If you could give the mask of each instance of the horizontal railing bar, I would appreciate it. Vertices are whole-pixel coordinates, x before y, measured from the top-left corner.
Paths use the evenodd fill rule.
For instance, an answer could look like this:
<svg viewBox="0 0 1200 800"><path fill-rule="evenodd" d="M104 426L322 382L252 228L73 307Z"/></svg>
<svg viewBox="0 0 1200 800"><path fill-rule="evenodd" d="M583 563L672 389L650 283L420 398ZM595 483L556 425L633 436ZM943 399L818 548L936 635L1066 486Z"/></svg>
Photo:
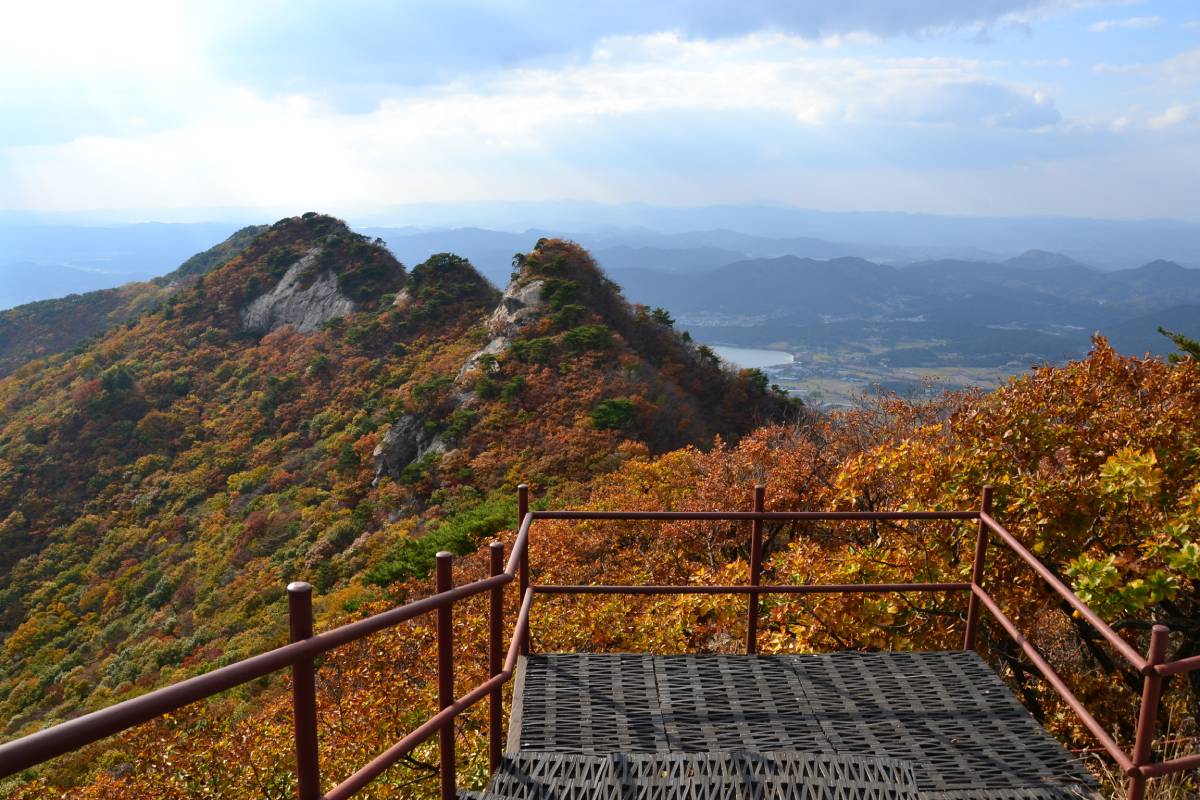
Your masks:
<svg viewBox="0 0 1200 800"><path fill-rule="evenodd" d="M505 585L514 580L513 575L503 574L466 584L331 630L302 641L283 646L212 671L148 693L0 745L0 777L6 777L27 768L176 710L182 707L291 666L295 662L310 658L464 599L486 592L499 585Z"/></svg>
<svg viewBox="0 0 1200 800"><path fill-rule="evenodd" d="M1143 776L1149 778L1159 777L1169 774L1195 769L1200 769L1200 753L1194 754L1173 759L1140 766L1136 770Z"/></svg>
<svg viewBox="0 0 1200 800"><path fill-rule="evenodd" d="M1019 556L1058 594L1070 605L1090 624L1138 671L1145 671L1148 661L1139 653L1081 600L1029 550L988 513L982 511L979 518L994 532Z"/></svg>
<svg viewBox="0 0 1200 800"><path fill-rule="evenodd" d="M906 512L900 511L874 512L697 512L633 512L611 511L532 511L529 515L536 519L579 520L673 521L748 521L758 520L771 521L797 521L801 520L818 521L857 520L866 521L939 520L973 520L979 518L979 511Z"/></svg>
<svg viewBox="0 0 1200 800"><path fill-rule="evenodd" d="M772 594L862 593L971 591L971 583L896 583L892 584L819 584L746 586L738 585L692 586L650 585L627 586L623 585L534 585L533 590L540 594L627 594L638 595L663 594Z"/></svg>
<svg viewBox="0 0 1200 800"><path fill-rule="evenodd" d="M972 588L974 593L993 615L1013 640L1021 649L1046 680L1064 700L1084 725L1117 763L1124 773L1134 768L1132 760L1117 744L1104 728L1088 711L1057 673L1020 631L987 591L975 584Z"/></svg>
<svg viewBox="0 0 1200 800"><path fill-rule="evenodd" d="M528 628L533 592L531 588L526 590L511 640L503 669L498 673L440 711L343 781L323 796L325 800L345 800L364 788L377 777L435 733L453 722L458 715L508 680L515 672L521 637Z"/></svg>
<svg viewBox="0 0 1200 800"><path fill-rule="evenodd" d="M1159 675L1164 677L1197 670L1200 670L1200 656L1194 656L1153 666L1153 670Z"/></svg>

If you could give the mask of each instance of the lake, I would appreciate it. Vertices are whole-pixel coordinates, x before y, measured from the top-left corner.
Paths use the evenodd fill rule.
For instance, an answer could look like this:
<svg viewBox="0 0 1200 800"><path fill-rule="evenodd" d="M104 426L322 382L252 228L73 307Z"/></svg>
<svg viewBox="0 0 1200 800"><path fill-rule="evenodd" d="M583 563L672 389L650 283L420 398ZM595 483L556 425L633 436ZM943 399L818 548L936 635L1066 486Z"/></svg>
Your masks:
<svg viewBox="0 0 1200 800"><path fill-rule="evenodd" d="M711 349L724 361L742 368L761 368L789 364L794 361L794 357L788 352L775 350L757 349L710 345Z"/></svg>

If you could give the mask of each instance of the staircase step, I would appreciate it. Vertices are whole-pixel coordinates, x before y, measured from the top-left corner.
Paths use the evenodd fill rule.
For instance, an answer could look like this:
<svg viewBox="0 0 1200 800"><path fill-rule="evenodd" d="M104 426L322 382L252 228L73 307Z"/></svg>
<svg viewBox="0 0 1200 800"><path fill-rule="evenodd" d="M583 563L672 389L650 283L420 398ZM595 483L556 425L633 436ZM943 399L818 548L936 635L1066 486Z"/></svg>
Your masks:
<svg viewBox="0 0 1200 800"><path fill-rule="evenodd" d="M485 794L460 793L461 797L481 800L743 800L919 800L911 765L898 760L802 753L734 751L730 752L641 754L615 753L604 756L522 751L505 757Z"/></svg>

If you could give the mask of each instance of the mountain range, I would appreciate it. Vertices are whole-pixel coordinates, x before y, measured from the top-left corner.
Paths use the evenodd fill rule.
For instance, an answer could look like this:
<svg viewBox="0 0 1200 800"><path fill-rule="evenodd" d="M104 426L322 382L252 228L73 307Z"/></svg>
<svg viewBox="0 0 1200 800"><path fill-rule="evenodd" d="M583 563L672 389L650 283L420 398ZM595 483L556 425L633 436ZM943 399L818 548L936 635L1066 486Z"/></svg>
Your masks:
<svg viewBox="0 0 1200 800"><path fill-rule="evenodd" d="M770 370L772 378L807 397L829 388L826 378L864 388L879 384L906 391L929 374L940 380L949 369L970 368L947 385L991 384L1034 363L1059 362L1085 354L1094 332L1104 333L1120 352L1165 354L1173 349L1158 327L1200 336L1199 271L1162 259L1114 268L1120 252L1147 252L1147 231L1164 232L1159 253L1187 253L1187 224L1103 224L1099 221L1069 221L1058 240L1040 220L1012 221L1033 239L1079 243L1084 230L1110 242L1112 230L1132 231L1134 245L1113 248L1102 269L1063 252L1031 250L1007 257L966 243L960 233L966 229L985 231L984 244L1004 243L994 222L921 217L922 228L946 234L933 244L899 228L896 216L855 216L865 226L854 232L844 223L852 217L734 212L726 218L715 212L643 217L663 228L604 226L601 219L569 238L580 242L634 302L664 308L700 341L721 345L786 350L796 357L791 367ZM153 279L16 307L0 314L0 376L33 358L66 351L114 324L129 321L189 283L209 264L193 263ZM513 256L554 235L549 227L518 232L472 228L439 229L368 227L358 233L381 243L402 263L418 265L437 253L452 252L466 259L494 286L506 286L514 270ZM19 256L53 245L45 254L132 252L131 265L161 264L170 247L182 247L224 227L213 225L142 225L98 229L48 228L55 236L35 235L33 227L0 229L0 244ZM59 295L79 277L79 289L118 279L115 272L96 273L93 253L78 266L56 271L31 266L6 282L11 291ZM847 235L845 240L780 234L788 220L822 222L822 232ZM744 227L670 231L674 225L723 219ZM248 233L232 236L220 252L231 256ZM846 402L848 395L837 389L822 402ZM865 241L887 233L901 245ZM560 214L550 221L571 222Z"/></svg>
<svg viewBox="0 0 1200 800"><path fill-rule="evenodd" d="M1033 251L999 262L940 260L893 266L852 257L820 260L790 256L745 260L685 275L638 268L612 269L611 274L632 300L667 309L702 340L745 346L775 346L798 349L871 347L873 362L895 366L1014 365L1019 369L1034 361L1059 361L1084 354L1094 332L1104 333L1123 353L1170 352L1172 343L1157 334L1158 325L1175 326L1191 336L1200 333L1200 272L1161 259L1134 269L1100 272L1059 254Z"/></svg>

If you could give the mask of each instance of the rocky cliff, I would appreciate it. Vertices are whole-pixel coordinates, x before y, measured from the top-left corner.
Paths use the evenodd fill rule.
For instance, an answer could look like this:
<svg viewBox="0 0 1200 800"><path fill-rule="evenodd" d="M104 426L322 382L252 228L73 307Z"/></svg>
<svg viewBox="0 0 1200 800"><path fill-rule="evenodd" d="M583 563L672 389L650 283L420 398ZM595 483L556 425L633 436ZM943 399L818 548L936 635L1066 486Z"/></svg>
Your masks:
<svg viewBox="0 0 1200 800"><path fill-rule="evenodd" d="M355 312L355 303L341 292L337 278L330 270L320 270L319 260L323 250L318 247L308 251L290 267L272 290L252 301L242 312L242 323L249 330L271 331L290 324L300 333L312 332L330 320Z"/></svg>

